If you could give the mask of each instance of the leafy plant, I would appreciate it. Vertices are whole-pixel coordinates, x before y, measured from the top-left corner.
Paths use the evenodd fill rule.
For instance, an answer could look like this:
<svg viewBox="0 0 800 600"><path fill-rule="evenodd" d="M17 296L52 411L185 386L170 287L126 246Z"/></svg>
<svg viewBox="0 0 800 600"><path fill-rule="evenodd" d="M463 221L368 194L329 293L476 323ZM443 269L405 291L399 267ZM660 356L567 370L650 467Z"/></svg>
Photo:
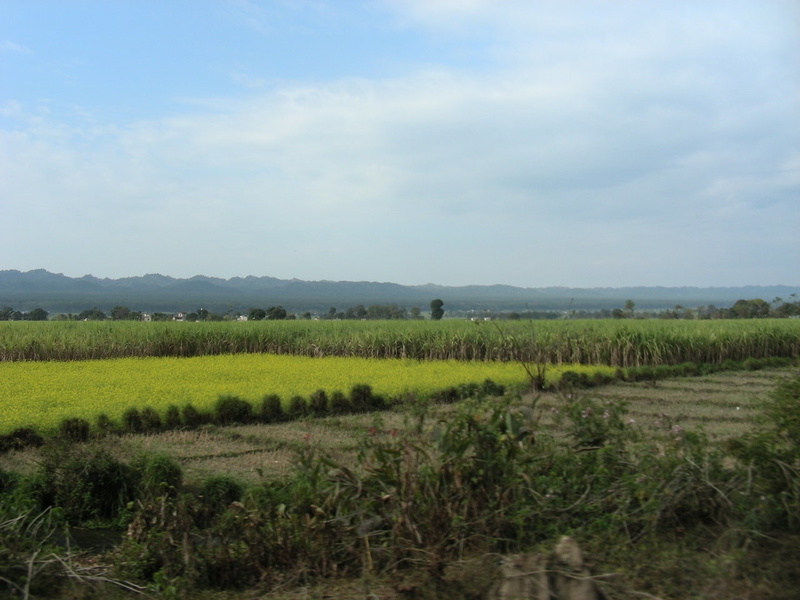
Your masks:
<svg viewBox="0 0 800 600"><path fill-rule="evenodd" d="M236 396L230 395L224 395L219 397L215 404L214 409L217 424L246 423L251 421L253 417L253 409L250 403Z"/></svg>

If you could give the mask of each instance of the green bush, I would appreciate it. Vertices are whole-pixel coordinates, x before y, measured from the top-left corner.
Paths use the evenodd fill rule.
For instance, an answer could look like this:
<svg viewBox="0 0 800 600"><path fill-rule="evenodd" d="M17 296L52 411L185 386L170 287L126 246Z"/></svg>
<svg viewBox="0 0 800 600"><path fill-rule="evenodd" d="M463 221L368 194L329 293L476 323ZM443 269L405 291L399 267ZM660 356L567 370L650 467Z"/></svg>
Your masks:
<svg viewBox="0 0 800 600"><path fill-rule="evenodd" d="M309 415L310 412L308 403L305 398L299 395L295 395L290 399L287 414L292 419L298 419Z"/></svg>
<svg viewBox="0 0 800 600"><path fill-rule="evenodd" d="M104 413L100 413L97 417L95 421L96 435L102 437L116 432L117 429L114 424L109 417Z"/></svg>
<svg viewBox="0 0 800 600"><path fill-rule="evenodd" d="M367 412L371 410L373 403L373 392L371 386L366 384L356 384L351 388L350 395L350 402L354 412Z"/></svg>
<svg viewBox="0 0 800 600"><path fill-rule="evenodd" d="M114 519L125 509L127 503L134 499L137 478L134 469L115 459L107 450L91 446L55 444L43 448L41 463L32 483L32 491L42 510L53 505L62 508L65 516L72 524L94 519Z"/></svg>
<svg viewBox="0 0 800 600"><path fill-rule="evenodd" d="M12 450L22 450L29 447L39 447L43 445L44 441L43 437L36 432L33 428L27 427L18 428L3 436L0 436L0 453L6 452Z"/></svg>
<svg viewBox="0 0 800 600"><path fill-rule="evenodd" d="M329 409L331 414L338 415L347 414L352 412L352 405L348 397L340 390L336 390L331 395L329 401Z"/></svg>
<svg viewBox="0 0 800 600"><path fill-rule="evenodd" d="M183 478L183 471L177 462L167 455L159 454L144 454L135 458L131 466L137 471L140 494L154 497L164 494L174 494L181 489Z"/></svg>
<svg viewBox="0 0 800 600"><path fill-rule="evenodd" d="M152 407L146 407L141 410L140 414L142 425L142 432L149 433L153 433L161 431L162 427L162 422L160 414Z"/></svg>
<svg viewBox="0 0 800 600"><path fill-rule="evenodd" d="M174 430L180 428L182 424L181 415L180 409L175 405L168 405L165 415L164 424L165 429L170 430Z"/></svg>
<svg viewBox="0 0 800 600"><path fill-rule="evenodd" d="M125 410L122 416L122 424L123 430L127 433L140 433L144 431L144 426L140 412L136 407L132 407Z"/></svg>
<svg viewBox="0 0 800 600"><path fill-rule="evenodd" d="M328 399L327 394L324 389L319 389L311 394L309 401L309 409L311 414L315 416L323 416L328 413Z"/></svg>
<svg viewBox="0 0 800 600"><path fill-rule="evenodd" d="M215 419L218 424L248 423L253 420L253 408L250 403L236 396L230 395L224 395L219 397L215 404L214 409Z"/></svg>
<svg viewBox="0 0 800 600"><path fill-rule="evenodd" d="M484 397L502 397L505 393L505 386L496 383L490 379L487 378L481 385L481 392Z"/></svg>
<svg viewBox="0 0 800 600"><path fill-rule="evenodd" d="M257 418L264 423L277 423L285 420L286 418L281 399L277 394L268 394L263 397L259 406Z"/></svg>
<svg viewBox="0 0 800 600"><path fill-rule="evenodd" d="M458 389L454 387L450 387L434 392L431 396L431 400L436 403L445 404L451 404L457 402L460 398Z"/></svg>
<svg viewBox="0 0 800 600"><path fill-rule="evenodd" d="M61 421L58 427L58 436L65 440L73 442L84 442L88 441L90 433L90 426L89 422L81 418L69 418Z"/></svg>
<svg viewBox="0 0 800 600"><path fill-rule="evenodd" d="M200 494L203 504L215 514L220 512L225 508L232 503L240 500L244 492L243 486L236 480L227 476L221 475L208 478L202 483Z"/></svg>
<svg viewBox="0 0 800 600"><path fill-rule="evenodd" d="M191 404L186 404L181 410L182 421L184 426L190 429L194 429L206 423L209 420Z"/></svg>

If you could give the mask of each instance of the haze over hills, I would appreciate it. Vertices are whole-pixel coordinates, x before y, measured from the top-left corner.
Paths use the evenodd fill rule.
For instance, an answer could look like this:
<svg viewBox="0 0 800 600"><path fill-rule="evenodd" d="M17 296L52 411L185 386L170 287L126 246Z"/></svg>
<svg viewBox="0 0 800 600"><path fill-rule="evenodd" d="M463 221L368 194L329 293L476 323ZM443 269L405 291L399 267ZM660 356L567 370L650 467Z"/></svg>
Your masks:
<svg viewBox="0 0 800 600"><path fill-rule="evenodd" d="M564 287L524 288L505 285L479 285L452 287L430 284L409 286L386 282L321 281L285 280L267 276L252 276L224 279L199 275L185 279L156 274L116 279L98 278L91 275L75 278L39 269L26 272L11 270L0 271L0 305L24 311L39 307L53 313L77 312L94 307L107 311L116 306L127 306L133 310L173 312L179 310L195 310L202 307L212 311L246 311L251 308L281 305L293 312L323 312L332 306L343 309L360 304L394 304L426 310L433 298L442 298L448 311L489 310L497 311L544 310L595 310L622 306L627 299L632 299L640 309L672 308L677 304L692 307L703 305L729 306L739 299L761 298L770 301L776 297L788 298L791 294L800 292L800 288L783 285L703 288L679 287L570 288Z"/></svg>

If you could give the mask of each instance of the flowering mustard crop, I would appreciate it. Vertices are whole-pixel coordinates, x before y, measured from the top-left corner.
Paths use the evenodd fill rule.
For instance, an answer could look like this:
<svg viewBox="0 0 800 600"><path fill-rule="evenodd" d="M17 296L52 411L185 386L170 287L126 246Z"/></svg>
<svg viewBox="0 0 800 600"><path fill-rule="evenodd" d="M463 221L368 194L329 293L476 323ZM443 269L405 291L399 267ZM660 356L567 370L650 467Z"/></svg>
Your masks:
<svg viewBox="0 0 800 600"><path fill-rule="evenodd" d="M371 359L335 357L316 358L265 354L239 354L181 358L134 358L57 362L0 362L0 433L22 426L32 425L46 429L57 426L63 418L78 417L93 421L100 412L116 420L130 407L151 407L163 413L170 404L180 406L190 403L200 410L210 409L220 394L231 394L255 403L266 394L278 394L286 404L293 395L307 396L319 389L348 392L355 384L369 384L376 394L394 398L408 393L425 396L448 387L490 379L496 383L513 387L525 384L527 375L518 363ZM563 365L548 369L548 375L558 378L557 372L569 369L614 371L609 367L581 367Z"/></svg>

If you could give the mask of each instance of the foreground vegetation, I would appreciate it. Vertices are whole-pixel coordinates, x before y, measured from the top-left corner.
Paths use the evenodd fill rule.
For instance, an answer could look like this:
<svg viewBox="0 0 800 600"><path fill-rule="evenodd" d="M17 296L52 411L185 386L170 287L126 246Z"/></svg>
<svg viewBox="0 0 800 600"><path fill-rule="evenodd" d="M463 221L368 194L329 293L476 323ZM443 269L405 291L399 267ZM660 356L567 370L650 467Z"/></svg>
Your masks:
<svg viewBox="0 0 800 600"><path fill-rule="evenodd" d="M333 356L427 360L514 361L602 365L618 367L673 365L683 363L720 364L727 360L739 361L752 358L800 356L800 319L753 319L717 321L608 320L599 321L475 322L457 320L437 321L288 321L171 323L107 322L0 322L0 362L57 360L61 361L137 357L187 357L243 353L287 354L314 357Z"/></svg>
<svg viewBox="0 0 800 600"><path fill-rule="evenodd" d="M253 452L216 448L218 464L204 473L188 468L197 462L179 451L187 446L172 433L159 436L112 436L85 443L52 440L41 447L8 454L0 469L0 547L6 559L0 567L0 587L10 594L42 594L58 589L78 597L109 597L111 582L168 598L191 597L253 587L247 598L296 585L321 585L320 596L343 578L359 578L358 597L482 598L492 582L491 563L476 558L546 546L564 533L578 538L600 572L619 575L598 580L613 598L794 598L800 582L796 557L800 551L800 381L795 370L719 375L604 388L590 394L575 390L535 397L509 396L375 414L297 421L293 424L219 428L213 425L192 434L201 444L212 437L274 453L246 478L232 476L231 461L247 461ZM101 561L83 562L53 547L53 532L64 524L117 523L128 531L120 546ZM747 430L727 428L727 423L747 424L756 412L764 418ZM281 449L287 457L284 471L268 470L271 464ZM687 397L677 409L665 398ZM717 428L707 433L696 427L704 422ZM336 441L324 432L341 429ZM767 401L760 394L774 387Z"/></svg>

